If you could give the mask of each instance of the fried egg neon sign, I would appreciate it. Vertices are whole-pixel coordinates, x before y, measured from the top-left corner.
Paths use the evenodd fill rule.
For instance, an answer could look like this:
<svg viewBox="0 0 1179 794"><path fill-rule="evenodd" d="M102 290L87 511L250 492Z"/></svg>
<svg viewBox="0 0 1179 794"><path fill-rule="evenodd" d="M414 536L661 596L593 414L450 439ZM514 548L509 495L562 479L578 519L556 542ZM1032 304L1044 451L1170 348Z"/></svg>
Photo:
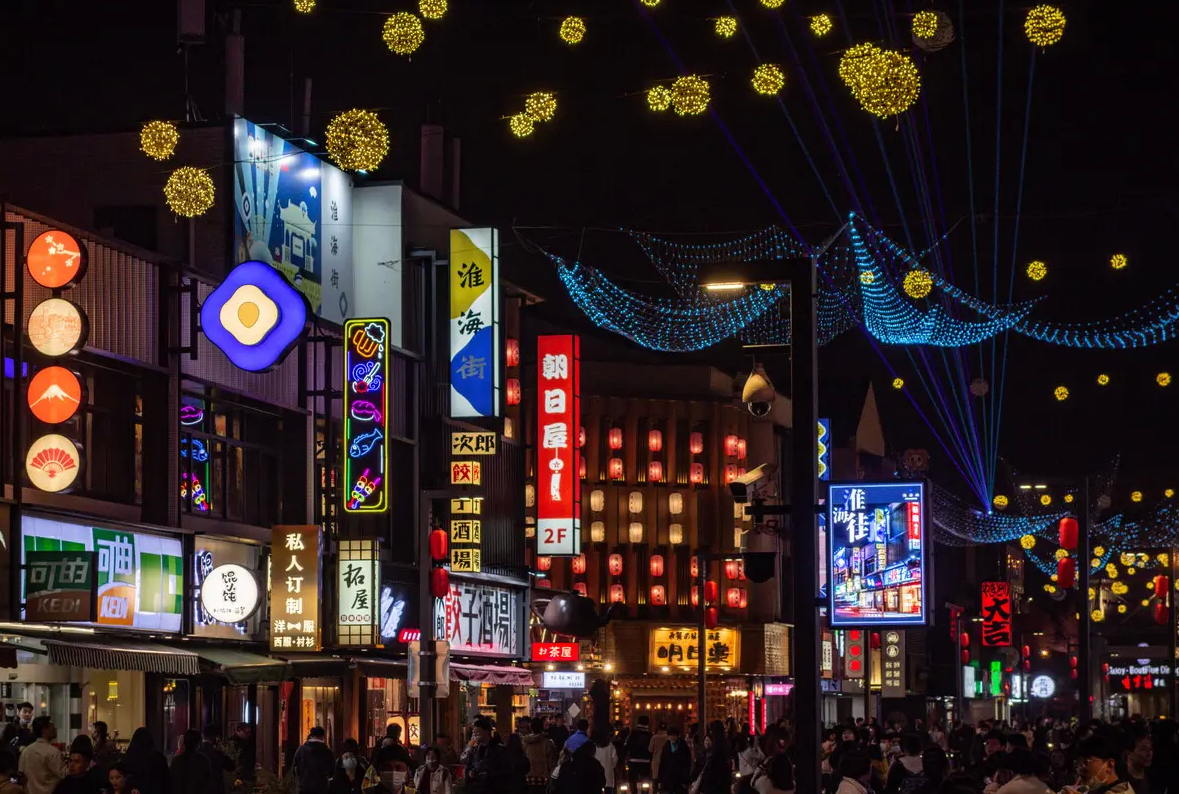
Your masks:
<svg viewBox="0 0 1179 794"><path fill-rule="evenodd" d="M257 372L265 371L279 364L305 335L308 312L307 300L277 270L260 261L247 261L234 268L221 285L211 293L202 306L200 314L202 329L208 339L226 355L234 365L243 370Z"/></svg>

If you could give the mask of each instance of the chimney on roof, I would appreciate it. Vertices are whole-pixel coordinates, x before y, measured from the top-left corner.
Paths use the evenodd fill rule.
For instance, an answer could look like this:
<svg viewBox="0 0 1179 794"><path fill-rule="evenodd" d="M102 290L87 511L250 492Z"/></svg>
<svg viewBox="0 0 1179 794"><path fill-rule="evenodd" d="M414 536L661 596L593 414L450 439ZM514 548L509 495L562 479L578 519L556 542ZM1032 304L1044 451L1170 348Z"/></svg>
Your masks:
<svg viewBox="0 0 1179 794"><path fill-rule="evenodd" d="M422 193L456 210L459 208L460 188L461 140L452 137L448 142L445 128L439 124L422 124L421 133L420 164L420 175L419 188Z"/></svg>

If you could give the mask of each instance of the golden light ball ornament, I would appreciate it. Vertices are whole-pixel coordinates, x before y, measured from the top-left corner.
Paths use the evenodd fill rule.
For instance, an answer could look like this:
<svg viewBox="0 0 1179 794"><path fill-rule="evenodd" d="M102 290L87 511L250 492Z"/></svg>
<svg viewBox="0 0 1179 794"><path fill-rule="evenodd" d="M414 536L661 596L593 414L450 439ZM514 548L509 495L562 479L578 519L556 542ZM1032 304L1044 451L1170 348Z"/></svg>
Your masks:
<svg viewBox="0 0 1179 794"><path fill-rule="evenodd" d="M1065 386L1061 385L1056 387L1053 392L1054 396L1057 401L1066 401L1069 397L1069 389Z"/></svg>
<svg viewBox="0 0 1179 794"><path fill-rule="evenodd" d="M723 16L715 19L714 28L716 35L722 38L731 38L736 34L738 22L736 17L730 16Z"/></svg>
<svg viewBox="0 0 1179 794"><path fill-rule="evenodd" d="M873 283L875 279L874 274L870 271L865 271L860 274L860 281L862 284L869 285Z"/></svg>
<svg viewBox="0 0 1179 794"><path fill-rule="evenodd" d="M309 14L314 11L316 4L316 0L294 0L293 6L295 11L302 14Z"/></svg>
<svg viewBox="0 0 1179 794"><path fill-rule="evenodd" d="M386 19L383 27L382 38L389 49L396 54L408 56L417 50L424 41L425 35L420 18L411 12L397 12Z"/></svg>
<svg viewBox="0 0 1179 794"><path fill-rule="evenodd" d="M176 127L172 122L167 121L153 120L144 125L140 134L140 149L151 158L162 162L172 156L179 141L179 133Z"/></svg>
<svg viewBox="0 0 1179 794"><path fill-rule="evenodd" d="M1103 546L1096 546L1093 548L1093 552L1096 556L1101 557L1105 555L1105 550Z"/></svg>
<svg viewBox="0 0 1179 794"><path fill-rule="evenodd" d="M1110 267L1116 270L1124 269L1128 264L1128 259L1125 254L1119 253L1114 253L1110 259Z"/></svg>
<svg viewBox="0 0 1179 794"><path fill-rule="evenodd" d="M901 377L896 377L892 382L892 386L895 390L899 390L904 388L904 381Z"/></svg>
<svg viewBox="0 0 1179 794"><path fill-rule="evenodd" d="M330 158L344 171L370 171L376 169L387 155L389 147L388 129L374 112L362 109L351 109L335 116L326 129L326 148Z"/></svg>
<svg viewBox="0 0 1179 794"><path fill-rule="evenodd" d="M850 89L854 97L858 98L865 82L871 65L876 57L880 52L879 48L869 42L855 45L846 50L841 56L838 71L840 78Z"/></svg>
<svg viewBox="0 0 1179 794"><path fill-rule="evenodd" d="M923 10L914 14L912 22L912 32L915 37L923 39L927 39L932 37L937 33L939 20L935 12L927 10Z"/></svg>
<svg viewBox="0 0 1179 794"><path fill-rule="evenodd" d="M1159 564L1163 566L1169 566L1170 562L1169 554L1167 552L1163 552L1158 554L1156 558Z"/></svg>
<svg viewBox="0 0 1179 794"><path fill-rule="evenodd" d="M1096 381L1099 386L1107 386L1110 382L1110 378L1107 374L1103 373L1098 375Z"/></svg>
<svg viewBox="0 0 1179 794"><path fill-rule="evenodd" d="M761 0L762 5L767 8L774 9L780 8L784 4L785 0Z"/></svg>
<svg viewBox="0 0 1179 794"><path fill-rule="evenodd" d="M1030 42L1037 46L1046 48L1060 41L1063 35L1066 23L1065 15L1058 7L1046 4L1041 4L1029 9L1024 25L1025 33Z"/></svg>
<svg viewBox="0 0 1179 794"><path fill-rule="evenodd" d="M1130 566L1134 564L1136 560L1135 554L1128 552L1124 552L1120 554L1119 560L1123 566Z"/></svg>
<svg viewBox="0 0 1179 794"><path fill-rule="evenodd" d="M1136 490L1130 493L1130 497L1132 502L1138 503L1142 502L1143 498L1143 492Z"/></svg>
<svg viewBox="0 0 1179 794"><path fill-rule="evenodd" d="M1052 502L1052 498L1049 494L1044 494L1040 496L1040 500L1041 505L1046 506L1050 506Z"/></svg>
<svg viewBox="0 0 1179 794"><path fill-rule="evenodd" d="M1045 263L1039 260L1034 260L1027 265L1026 272L1029 279L1037 282L1046 277L1048 271Z"/></svg>
<svg viewBox="0 0 1179 794"><path fill-rule="evenodd" d="M1089 586L1088 591L1088 599L1091 601L1095 599L1096 593L1095 588Z"/></svg>
<svg viewBox="0 0 1179 794"><path fill-rule="evenodd" d="M811 18L810 23L810 28L813 34L818 37L826 36L833 28L833 23L831 17L827 14L820 14Z"/></svg>
<svg viewBox="0 0 1179 794"><path fill-rule="evenodd" d="M656 7L660 4L660 0L639 0L643 5L652 8Z"/></svg>
<svg viewBox="0 0 1179 794"><path fill-rule="evenodd" d="M671 90L663 86L653 86L647 93L647 101L650 109L657 112L662 112L667 110L672 104L672 94Z"/></svg>
<svg viewBox="0 0 1179 794"><path fill-rule="evenodd" d="M930 294L933 284L931 274L927 271L918 269L913 270L906 274L903 280L903 287L905 292L911 297L917 299L923 298Z"/></svg>
<svg viewBox="0 0 1179 794"><path fill-rule="evenodd" d="M1141 602L1141 606L1144 607L1148 607L1150 603L1149 599L1143 599Z"/></svg>
<svg viewBox="0 0 1179 794"><path fill-rule="evenodd" d="M1102 610L1098 609L1093 609L1090 616L1093 622L1098 623L1103 622L1104 618L1104 614Z"/></svg>
<svg viewBox="0 0 1179 794"><path fill-rule="evenodd" d="M1098 569L1100 565L1100 560L1096 558L1092 558L1090 562L1090 568L1094 570ZM1092 595L1089 597L1092 598Z"/></svg>
<svg viewBox="0 0 1179 794"><path fill-rule="evenodd" d="M1020 546L1025 550L1031 550L1036 544L1036 539L1034 535L1026 534L1020 537Z"/></svg>
<svg viewBox="0 0 1179 794"><path fill-rule="evenodd" d="M920 76L911 57L904 53L896 51L880 51L866 63L864 75L861 79L858 98L864 110L882 118L895 116L908 110L920 96L921 84Z"/></svg>
<svg viewBox="0 0 1179 794"><path fill-rule="evenodd" d="M1170 385L1172 380L1172 375L1168 372L1164 371L1157 374L1155 379L1157 384L1161 387L1166 387Z"/></svg>
<svg viewBox="0 0 1179 794"><path fill-rule="evenodd" d="M1066 558L1070 555L1067 550L1062 548L1058 548L1055 553L1055 557L1058 561Z"/></svg>
<svg viewBox="0 0 1179 794"><path fill-rule="evenodd" d="M1044 591L1051 594L1057 592L1057 588L1052 584L1045 584L1043 587ZM1055 573L1053 576L1055 577Z"/></svg>
<svg viewBox="0 0 1179 794"><path fill-rule="evenodd" d="M509 117L509 127L513 135L520 138L525 138L532 134L534 130L534 122L531 116L526 112L521 112Z"/></svg>
<svg viewBox="0 0 1179 794"><path fill-rule="evenodd" d="M1116 595L1123 595L1127 593L1129 588L1124 582L1115 582L1111 584L1111 592Z"/></svg>
<svg viewBox="0 0 1179 794"><path fill-rule="evenodd" d="M552 93L540 91L528 95L525 100L525 113L535 122L543 122L550 121L554 116L557 106L556 96Z"/></svg>
<svg viewBox="0 0 1179 794"><path fill-rule="evenodd" d="M441 19L448 10L448 5L447 0L419 0L419 11L422 17L426 19L435 20Z"/></svg>
<svg viewBox="0 0 1179 794"><path fill-rule="evenodd" d="M1130 567L1126 570L1127 575L1132 576L1136 574L1137 570L1135 567Z"/></svg>
<svg viewBox="0 0 1179 794"><path fill-rule="evenodd" d="M1127 611L1127 606L1124 604L1118 604L1117 610L1119 614L1125 614Z"/></svg>
<svg viewBox="0 0 1179 794"><path fill-rule="evenodd" d="M755 68L750 84L757 93L768 96L775 95L781 91L785 82L785 75L781 67L776 64L762 64Z"/></svg>
<svg viewBox="0 0 1179 794"><path fill-rule="evenodd" d="M213 206L215 197L215 185L210 175L204 170L186 166L177 169L169 177L164 188L165 197L168 205L176 215L192 218L202 215Z"/></svg>
<svg viewBox="0 0 1179 794"><path fill-rule="evenodd" d="M580 43L583 39L586 32L586 25L583 18L576 16L569 16L564 19L561 24L559 30L559 35L562 40L569 44L574 45Z"/></svg>
<svg viewBox="0 0 1179 794"><path fill-rule="evenodd" d="M1072 493L1068 493L1063 497L1066 504L1070 504L1075 501L1075 497Z"/></svg>
<svg viewBox="0 0 1179 794"><path fill-rule="evenodd" d="M699 115L707 110L710 99L710 87L708 81L698 75L689 75L678 78L671 89L672 97L672 106L677 115Z"/></svg>
<svg viewBox="0 0 1179 794"><path fill-rule="evenodd" d="M1170 499L1175 495L1175 491L1171 488L1164 489L1164 497ZM1164 555L1160 555L1160 562L1162 557Z"/></svg>
<svg viewBox="0 0 1179 794"><path fill-rule="evenodd" d="M1003 510L1007 508L1009 504L1009 498L1005 495L1000 494L993 497L992 503L994 507L1000 510Z"/></svg>

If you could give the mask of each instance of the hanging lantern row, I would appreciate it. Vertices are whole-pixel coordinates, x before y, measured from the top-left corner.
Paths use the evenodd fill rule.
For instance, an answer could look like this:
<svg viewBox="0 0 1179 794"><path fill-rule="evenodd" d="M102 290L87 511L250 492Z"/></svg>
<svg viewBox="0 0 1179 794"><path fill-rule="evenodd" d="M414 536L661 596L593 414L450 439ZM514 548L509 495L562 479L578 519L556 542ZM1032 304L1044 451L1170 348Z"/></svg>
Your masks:
<svg viewBox="0 0 1179 794"><path fill-rule="evenodd" d="M510 367L516 367L520 365L520 349L519 340L512 338L507 338L505 345L505 366Z"/></svg>
<svg viewBox="0 0 1179 794"><path fill-rule="evenodd" d="M509 378L506 382L506 401L508 406L516 406L521 404L522 398L522 391L521 380L514 378Z"/></svg>
<svg viewBox="0 0 1179 794"><path fill-rule="evenodd" d="M610 450L618 450L622 448L623 442L623 432L621 428L615 427L609 430L608 437L608 442Z"/></svg>

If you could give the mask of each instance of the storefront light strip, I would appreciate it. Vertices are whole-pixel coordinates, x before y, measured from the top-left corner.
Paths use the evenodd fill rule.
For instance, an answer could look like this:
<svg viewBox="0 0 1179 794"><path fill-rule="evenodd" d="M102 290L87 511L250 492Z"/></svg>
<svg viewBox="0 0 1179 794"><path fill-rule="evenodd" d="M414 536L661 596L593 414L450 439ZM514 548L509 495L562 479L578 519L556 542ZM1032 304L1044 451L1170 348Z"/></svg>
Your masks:
<svg viewBox="0 0 1179 794"><path fill-rule="evenodd" d="M17 623L0 622L0 632L4 631L21 632L33 631L67 633L92 634L96 633L93 628L68 626L53 626L45 624Z"/></svg>

